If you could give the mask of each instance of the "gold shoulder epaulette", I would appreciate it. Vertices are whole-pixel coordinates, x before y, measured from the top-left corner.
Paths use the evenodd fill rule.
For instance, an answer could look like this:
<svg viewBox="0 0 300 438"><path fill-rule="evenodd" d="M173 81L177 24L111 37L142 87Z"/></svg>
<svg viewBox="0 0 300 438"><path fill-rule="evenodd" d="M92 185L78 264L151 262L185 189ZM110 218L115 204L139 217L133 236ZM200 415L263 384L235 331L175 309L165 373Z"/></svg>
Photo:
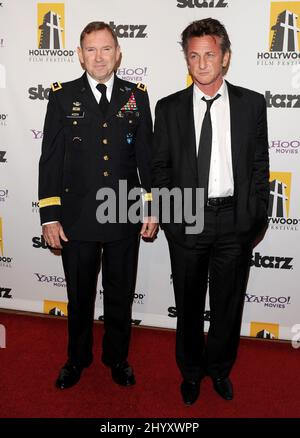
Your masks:
<svg viewBox="0 0 300 438"><path fill-rule="evenodd" d="M137 88L140 89L140 90L145 92L147 89L146 85L142 83L137 83Z"/></svg>
<svg viewBox="0 0 300 438"><path fill-rule="evenodd" d="M63 87L62 86L60 82L55 82L53 83L52 83L51 87L53 91L54 92L59 90Z"/></svg>

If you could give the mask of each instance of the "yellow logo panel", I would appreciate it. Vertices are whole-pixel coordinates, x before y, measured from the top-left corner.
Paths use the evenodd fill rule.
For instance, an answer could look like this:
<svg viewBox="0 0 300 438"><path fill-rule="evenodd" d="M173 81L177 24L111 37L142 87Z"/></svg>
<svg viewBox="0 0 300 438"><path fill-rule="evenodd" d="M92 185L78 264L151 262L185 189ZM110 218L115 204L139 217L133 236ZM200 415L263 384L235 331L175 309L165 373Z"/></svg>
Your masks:
<svg viewBox="0 0 300 438"><path fill-rule="evenodd" d="M57 316L67 316L67 304L66 302L56 301L45 300L44 303L44 313Z"/></svg>
<svg viewBox="0 0 300 438"><path fill-rule="evenodd" d="M190 85L192 85L193 81L192 78L190 74L188 74L187 76L186 83L188 88Z"/></svg>
<svg viewBox="0 0 300 438"><path fill-rule="evenodd" d="M291 188L291 184L292 176L291 172L270 172L270 178L271 192L270 190L271 195L273 195L272 190L276 191L275 195L279 196L279 195L284 198L283 201L285 203L286 211L286 217L289 217L290 202ZM277 181L277 185L273 183Z"/></svg>
<svg viewBox="0 0 300 438"><path fill-rule="evenodd" d="M250 331L250 336L259 338L270 339L278 339L279 335L279 324L272 323L256 322L251 322Z"/></svg>
<svg viewBox="0 0 300 438"><path fill-rule="evenodd" d="M38 34L37 36L39 49L65 49L65 24L64 3L38 3L38 18L37 16L38 24Z"/></svg>
<svg viewBox="0 0 300 438"><path fill-rule="evenodd" d="M286 52L291 51L298 52L300 49L300 34L299 29L300 5L300 1L289 1L285 2L271 2L270 18L269 45L270 51L282 51Z"/></svg>
<svg viewBox="0 0 300 438"><path fill-rule="evenodd" d="M2 219L0 216L0 250L2 257L4 254L4 245L3 238L2 223Z"/></svg>

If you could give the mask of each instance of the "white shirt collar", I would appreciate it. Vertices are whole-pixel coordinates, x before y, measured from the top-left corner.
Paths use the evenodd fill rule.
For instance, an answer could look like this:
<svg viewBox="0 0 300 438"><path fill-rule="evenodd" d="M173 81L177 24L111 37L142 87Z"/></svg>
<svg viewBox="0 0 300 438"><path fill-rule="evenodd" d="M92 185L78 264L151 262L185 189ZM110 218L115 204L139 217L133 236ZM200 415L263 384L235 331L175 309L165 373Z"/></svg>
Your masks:
<svg viewBox="0 0 300 438"><path fill-rule="evenodd" d="M208 96L203 93L198 86L194 84L193 89L194 98L198 101L199 101L204 97L209 100L210 99L214 98L217 94L220 94L221 97L225 97L226 99L227 93L227 85L224 79L219 89L217 91L214 96Z"/></svg>
<svg viewBox="0 0 300 438"><path fill-rule="evenodd" d="M105 84L107 88L107 96L111 96L114 82L114 74L112 74L111 78L106 82L105 83ZM88 72L86 72L87 78L90 86L92 90L96 89L98 91L96 87L97 87L98 83L94 78L92 78Z"/></svg>

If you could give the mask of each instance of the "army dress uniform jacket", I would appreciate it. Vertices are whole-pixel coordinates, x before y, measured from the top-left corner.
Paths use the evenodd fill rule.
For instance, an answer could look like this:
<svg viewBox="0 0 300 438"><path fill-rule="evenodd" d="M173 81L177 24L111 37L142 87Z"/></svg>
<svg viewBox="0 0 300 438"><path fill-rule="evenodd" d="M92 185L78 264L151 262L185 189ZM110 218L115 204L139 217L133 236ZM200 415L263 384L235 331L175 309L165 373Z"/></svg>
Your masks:
<svg viewBox="0 0 300 438"><path fill-rule="evenodd" d="M101 201L95 199L98 189L106 187L115 190L117 206L119 202L119 180L126 180L128 193L131 188L142 187L147 192L145 201L150 201L151 179L150 175L152 131L152 120L146 88L143 84L135 84L122 80L115 75L111 99L106 116L104 118L87 80L85 73L81 78L63 84L55 83L49 93L49 100L45 122L41 156L39 166L39 201L41 222L60 221L68 238L79 240L107 242L124 238L139 231L141 223L119 223L117 210L117 223L99 223L96 218L96 210ZM122 201L127 201L122 194Z"/></svg>

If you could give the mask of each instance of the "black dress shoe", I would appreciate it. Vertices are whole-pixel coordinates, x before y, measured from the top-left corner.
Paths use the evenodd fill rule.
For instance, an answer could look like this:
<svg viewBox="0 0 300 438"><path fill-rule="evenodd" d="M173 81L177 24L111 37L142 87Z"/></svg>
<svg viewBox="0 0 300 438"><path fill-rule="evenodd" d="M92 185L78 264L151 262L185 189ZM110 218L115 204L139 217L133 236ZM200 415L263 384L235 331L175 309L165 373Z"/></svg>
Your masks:
<svg viewBox="0 0 300 438"><path fill-rule="evenodd" d="M213 384L215 390L223 399L228 400L232 400L233 398L233 386L229 378L212 378Z"/></svg>
<svg viewBox="0 0 300 438"><path fill-rule="evenodd" d="M60 389L66 389L71 387L78 383L80 379L83 368L89 367L88 366L92 363L90 362L88 363L83 366L80 366L72 364L72 362L68 361L67 362L60 371L59 375L56 381L56 387Z"/></svg>
<svg viewBox="0 0 300 438"><path fill-rule="evenodd" d="M133 370L129 365L127 361L116 364L116 365L111 367L111 372L113 381L118 384L124 386L131 386L135 384L135 377L133 371Z"/></svg>
<svg viewBox="0 0 300 438"><path fill-rule="evenodd" d="M200 392L200 383L199 381L191 380L183 380L180 387L183 400L186 405L191 405L196 402L199 396Z"/></svg>

